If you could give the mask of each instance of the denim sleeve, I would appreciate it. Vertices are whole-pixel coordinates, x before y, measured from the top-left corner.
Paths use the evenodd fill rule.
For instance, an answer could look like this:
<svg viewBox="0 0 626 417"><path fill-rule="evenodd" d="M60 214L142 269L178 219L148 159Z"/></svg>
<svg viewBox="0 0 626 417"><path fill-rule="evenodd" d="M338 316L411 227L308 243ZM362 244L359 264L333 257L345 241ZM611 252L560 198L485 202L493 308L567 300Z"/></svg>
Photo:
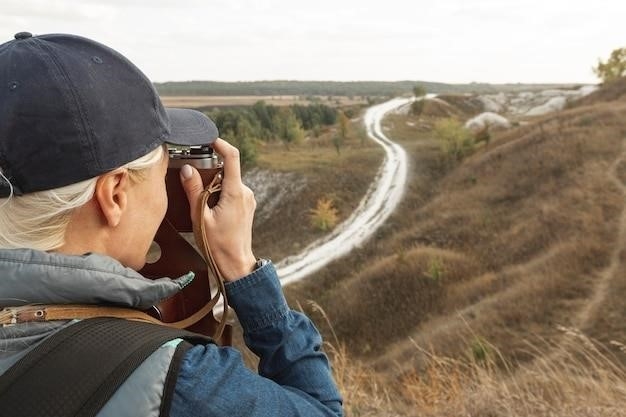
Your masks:
<svg viewBox="0 0 626 417"><path fill-rule="evenodd" d="M284 417L293 416L343 416L342 399L334 382L326 355L320 349L322 341L319 332L305 315L289 309L286 302L273 265L268 263L243 279L230 283L226 286L229 303L235 310L243 328L246 345L260 358L258 374L251 371L245 366L239 352L235 348L198 345L190 349L183 358L177 380L170 410L170 417L239 416L261 417L276 416Z"/></svg>

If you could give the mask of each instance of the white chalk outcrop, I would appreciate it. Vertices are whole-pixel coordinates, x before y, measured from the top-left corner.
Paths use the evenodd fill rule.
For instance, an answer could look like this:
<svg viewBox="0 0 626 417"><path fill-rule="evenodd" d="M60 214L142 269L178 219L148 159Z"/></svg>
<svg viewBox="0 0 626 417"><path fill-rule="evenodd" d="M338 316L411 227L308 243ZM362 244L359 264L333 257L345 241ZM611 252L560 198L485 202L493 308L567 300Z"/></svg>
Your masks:
<svg viewBox="0 0 626 417"><path fill-rule="evenodd" d="M484 110L488 112L499 113L503 112L505 109L509 100L506 94L502 93L480 96L477 98L482 102Z"/></svg>
<svg viewBox="0 0 626 417"><path fill-rule="evenodd" d="M596 85L586 85L576 89L551 89L540 91L531 91L512 93L503 93L482 95L477 98L483 103L484 111L514 116L535 116L542 115L564 109L567 103L590 94L598 88Z"/></svg>
<svg viewBox="0 0 626 417"><path fill-rule="evenodd" d="M537 116L559 111L564 109L567 103L567 98L563 96L552 96L546 103L532 108L524 114L530 116Z"/></svg>
<svg viewBox="0 0 626 417"><path fill-rule="evenodd" d="M486 128L491 129L507 129L511 127L511 124L508 119L496 113L492 112L485 112L476 116L469 120L465 123L465 127L473 131L480 131Z"/></svg>
<svg viewBox="0 0 626 417"><path fill-rule="evenodd" d="M552 89L540 91L530 91L511 93L504 93L481 95L476 98L482 103L485 112L470 119L465 123L465 127L475 132L485 129L506 129L511 127L511 123L503 114L509 117L524 116L539 116L563 110L570 101L583 97L597 90L597 85L587 85L576 89Z"/></svg>

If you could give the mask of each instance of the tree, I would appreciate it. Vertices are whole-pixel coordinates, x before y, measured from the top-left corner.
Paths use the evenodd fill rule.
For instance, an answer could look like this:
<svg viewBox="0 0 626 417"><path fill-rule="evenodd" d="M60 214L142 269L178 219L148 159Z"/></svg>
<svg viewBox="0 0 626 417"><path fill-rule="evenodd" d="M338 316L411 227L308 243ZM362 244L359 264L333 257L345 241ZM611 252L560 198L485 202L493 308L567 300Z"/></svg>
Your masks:
<svg viewBox="0 0 626 417"><path fill-rule="evenodd" d="M280 138L289 150L291 144L296 144L302 141L304 137L304 132L298 119L290 108L281 108L274 118L273 124L278 127L278 133Z"/></svg>
<svg viewBox="0 0 626 417"><path fill-rule="evenodd" d="M415 97L422 97L426 95L426 89L422 86L418 84L413 87L413 93Z"/></svg>
<svg viewBox="0 0 626 417"><path fill-rule="evenodd" d="M238 148L240 153L240 161L243 166L251 166L256 162L257 152L254 136L255 129L247 119L242 118L237 125L237 130L232 137L232 144Z"/></svg>
<svg viewBox="0 0 626 417"><path fill-rule="evenodd" d="M349 119L343 111L339 111L338 114L339 114L338 118L339 120L338 125L338 131L334 135L332 140L338 155L340 154L341 148L347 139L349 132Z"/></svg>
<svg viewBox="0 0 626 417"><path fill-rule="evenodd" d="M411 110L412 114L418 116L422 113L424 106L424 100L426 93L425 88L418 84L413 87L413 93L416 99L411 105Z"/></svg>
<svg viewBox="0 0 626 417"><path fill-rule="evenodd" d="M339 133L341 137L342 140L348 139L347 138L349 130L349 120L345 113L343 111L339 111Z"/></svg>
<svg viewBox="0 0 626 417"><path fill-rule="evenodd" d="M248 111L240 111L229 109L225 110L215 111L209 114L216 124L222 137L225 138L235 145L240 151L241 164L249 166L256 162L256 138L260 138L263 132L257 118L252 117L252 113Z"/></svg>
<svg viewBox="0 0 626 417"><path fill-rule="evenodd" d="M420 97L411 103L411 112L413 115L418 116L422 114L424 108L424 104L425 102L424 97Z"/></svg>
<svg viewBox="0 0 626 417"><path fill-rule="evenodd" d="M252 109L260 123L262 127L270 131L272 127L272 117L264 100L260 100L255 103L252 107Z"/></svg>
<svg viewBox="0 0 626 417"><path fill-rule="evenodd" d="M599 59L597 66L593 68L594 73L605 83L610 82L622 77L626 76L626 47L613 50L608 60L605 62Z"/></svg>

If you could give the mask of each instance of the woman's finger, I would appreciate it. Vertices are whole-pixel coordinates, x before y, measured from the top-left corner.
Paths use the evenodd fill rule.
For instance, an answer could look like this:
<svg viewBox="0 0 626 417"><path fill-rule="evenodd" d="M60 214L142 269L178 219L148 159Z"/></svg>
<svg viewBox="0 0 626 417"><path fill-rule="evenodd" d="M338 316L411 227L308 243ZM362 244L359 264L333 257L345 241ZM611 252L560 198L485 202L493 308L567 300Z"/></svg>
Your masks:
<svg viewBox="0 0 626 417"><path fill-rule="evenodd" d="M222 183L223 188L228 189L232 187L238 186L241 182L240 154L238 149L220 138L218 138L213 144L212 146L215 151L222 156L224 163L224 176Z"/></svg>

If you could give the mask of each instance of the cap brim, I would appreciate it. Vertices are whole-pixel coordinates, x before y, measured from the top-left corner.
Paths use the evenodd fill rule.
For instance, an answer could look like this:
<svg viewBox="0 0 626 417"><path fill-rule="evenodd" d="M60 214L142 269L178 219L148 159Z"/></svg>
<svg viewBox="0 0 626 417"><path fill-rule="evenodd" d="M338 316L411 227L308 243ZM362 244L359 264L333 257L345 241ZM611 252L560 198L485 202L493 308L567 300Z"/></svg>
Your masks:
<svg viewBox="0 0 626 417"><path fill-rule="evenodd" d="M204 145L213 143L219 136L218 130L214 122L205 114L195 110L178 108L165 108L170 120L170 136L164 141L174 145Z"/></svg>

